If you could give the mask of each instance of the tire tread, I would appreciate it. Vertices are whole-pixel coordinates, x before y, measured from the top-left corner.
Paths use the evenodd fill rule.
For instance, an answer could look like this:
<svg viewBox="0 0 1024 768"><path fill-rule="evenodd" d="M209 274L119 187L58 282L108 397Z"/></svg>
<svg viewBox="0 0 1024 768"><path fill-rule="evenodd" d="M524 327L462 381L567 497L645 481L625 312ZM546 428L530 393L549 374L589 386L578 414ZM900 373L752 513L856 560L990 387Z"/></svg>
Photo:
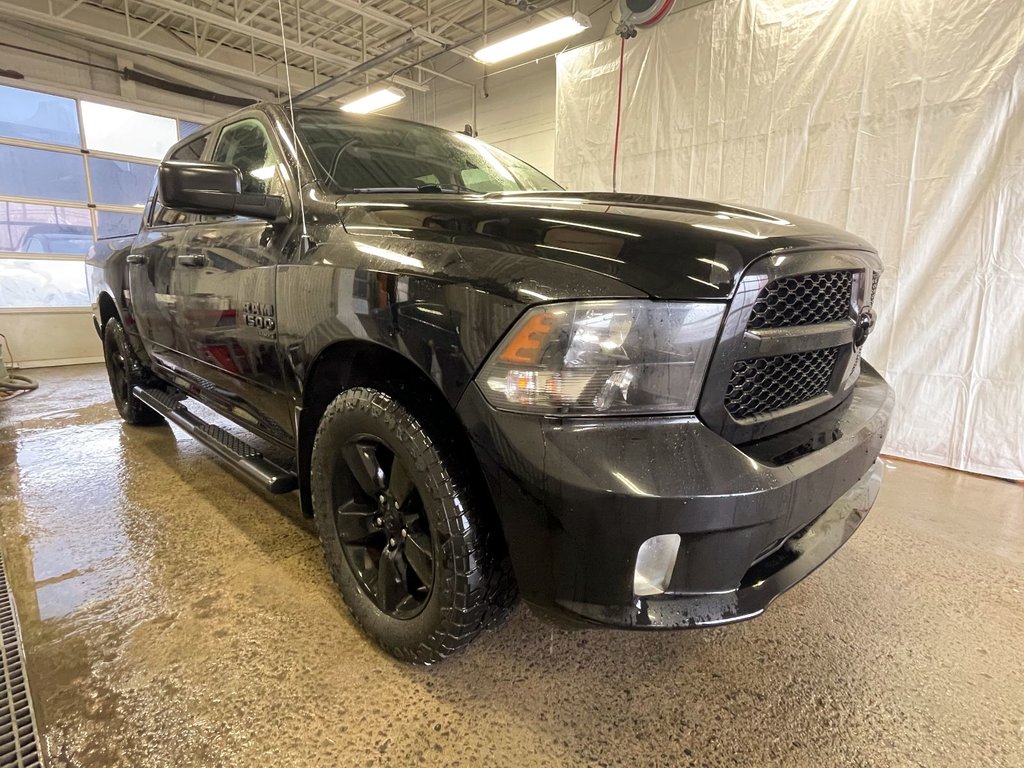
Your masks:
<svg viewBox="0 0 1024 768"><path fill-rule="evenodd" d="M111 317L104 326L103 342L104 356L109 375L110 365L108 345L118 347L125 359L128 367L129 388L136 385L153 386L157 384L156 377L138 358L128 341L124 328L118 319ZM112 394L119 413L126 423L136 426L154 426L164 424L165 420L160 414L135 397L130 395L126 403L121 403L111 381Z"/></svg>
<svg viewBox="0 0 1024 768"><path fill-rule="evenodd" d="M357 609L346 601L356 623L390 654L404 661L417 664L433 664L464 648L484 630L495 626L509 613L517 595L514 574L499 531L495 531L496 517L486 514L488 510L473 477L456 462L448 459L446 446L431 438L419 420L395 398L378 390L359 387L344 391L331 402L323 415L314 443L315 455L325 426L346 411L362 410L382 419L394 435L404 442L414 460L415 468L431 482L425 483L431 496L444 512L451 536L446 543L453 564L441 571L445 601L441 608L441 620L425 641L414 647L396 644L374 632ZM324 552L329 551L325 536L326 525L317 525ZM314 510L322 508L323 499L318 499L317 484L313 483ZM332 577L345 596L345 589L334 567L330 567Z"/></svg>

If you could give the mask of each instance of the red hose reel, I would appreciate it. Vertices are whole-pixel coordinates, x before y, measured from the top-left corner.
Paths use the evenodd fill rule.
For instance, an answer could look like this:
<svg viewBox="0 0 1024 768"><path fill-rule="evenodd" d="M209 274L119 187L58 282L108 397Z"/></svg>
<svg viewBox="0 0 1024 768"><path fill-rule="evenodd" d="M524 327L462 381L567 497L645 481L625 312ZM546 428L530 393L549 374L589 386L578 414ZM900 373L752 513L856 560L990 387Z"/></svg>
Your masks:
<svg viewBox="0 0 1024 768"><path fill-rule="evenodd" d="M638 28L647 28L652 27L666 17L672 8L674 0L619 0L619 7L620 20L616 30L617 34L624 39L636 37Z"/></svg>
<svg viewBox="0 0 1024 768"><path fill-rule="evenodd" d="M673 5L674 0L621 0L620 7L623 22L639 27L650 27L655 25L667 15Z"/></svg>

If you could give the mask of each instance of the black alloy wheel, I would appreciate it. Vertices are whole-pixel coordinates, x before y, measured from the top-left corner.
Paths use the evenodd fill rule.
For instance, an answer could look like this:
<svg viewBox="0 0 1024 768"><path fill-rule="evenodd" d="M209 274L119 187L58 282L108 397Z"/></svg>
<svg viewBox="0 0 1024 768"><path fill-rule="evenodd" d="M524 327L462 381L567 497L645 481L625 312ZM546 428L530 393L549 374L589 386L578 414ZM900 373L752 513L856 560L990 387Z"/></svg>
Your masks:
<svg viewBox="0 0 1024 768"><path fill-rule="evenodd" d="M132 391L135 386L151 385L155 382L155 378L138 359L130 345L123 327L118 319L112 318L104 325L103 342L104 358L115 406L123 419L130 424L140 426L151 426L165 423L162 416L135 397Z"/></svg>
<svg viewBox="0 0 1024 768"><path fill-rule="evenodd" d="M482 630L498 623L512 607L517 591L501 529L469 448L452 432L455 417L440 403L409 399L408 404L379 389L356 387L341 392L325 409L316 432L310 460L310 489L315 520L328 568L356 623L390 654L403 661L427 665L438 662L470 643Z"/></svg>
<svg viewBox="0 0 1024 768"><path fill-rule="evenodd" d="M127 361L123 353L119 348L115 347L109 359L108 373L113 394L116 402L125 402L132 396L128 378Z"/></svg>
<svg viewBox="0 0 1024 768"><path fill-rule="evenodd" d="M410 468L378 435L360 434L348 441L339 453L333 475L330 504L336 515L335 527L340 544L360 586L384 614L401 619L411 618L421 611L429 598L434 584L435 548L421 496L413 481Z"/></svg>

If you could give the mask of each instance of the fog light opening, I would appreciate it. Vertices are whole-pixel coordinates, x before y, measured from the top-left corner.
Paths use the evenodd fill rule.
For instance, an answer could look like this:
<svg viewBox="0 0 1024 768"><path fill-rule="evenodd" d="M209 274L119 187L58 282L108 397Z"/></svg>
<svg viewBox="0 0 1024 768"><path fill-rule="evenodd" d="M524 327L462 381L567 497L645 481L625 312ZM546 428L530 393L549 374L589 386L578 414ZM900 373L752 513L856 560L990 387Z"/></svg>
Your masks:
<svg viewBox="0 0 1024 768"><path fill-rule="evenodd" d="M679 534L664 534L647 539L639 548L634 574L634 594L638 596L650 596L664 593L671 579L679 549L681 538Z"/></svg>

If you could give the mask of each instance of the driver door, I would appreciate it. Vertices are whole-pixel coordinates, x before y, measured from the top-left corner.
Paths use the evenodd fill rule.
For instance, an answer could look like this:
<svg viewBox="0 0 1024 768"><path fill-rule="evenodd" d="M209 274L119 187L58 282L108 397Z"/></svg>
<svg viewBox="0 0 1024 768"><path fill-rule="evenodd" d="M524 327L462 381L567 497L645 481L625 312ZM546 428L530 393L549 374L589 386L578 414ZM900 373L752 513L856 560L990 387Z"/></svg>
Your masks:
<svg viewBox="0 0 1024 768"><path fill-rule="evenodd" d="M276 270L294 228L246 216L201 216L189 229L174 268L172 290L180 310L176 318L176 334L191 373L205 395L236 420L270 438L285 442L292 437L292 425L286 398L282 395L283 369L277 338ZM222 127L209 160L233 164L242 172L242 192L279 195L289 199L286 167L279 159L283 156L258 112ZM289 202L286 215L293 209Z"/></svg>
<svg viewBox="0 0 1024 768"><path fill-rule="evenodd" d="M127 330L131 333L139 333L149 355L166 366L176 370L181 365L180 340L176 338L175 319L179 310L171 286L177 257L188 234L189 228L195 216L164 207L158 200L154 182L154 191L144 216L144 222L127 258L130 287L131 313L138 327L128 323ZM210 136L204 132L176 150L168 159L191 161L201 160Z"/></svg>

